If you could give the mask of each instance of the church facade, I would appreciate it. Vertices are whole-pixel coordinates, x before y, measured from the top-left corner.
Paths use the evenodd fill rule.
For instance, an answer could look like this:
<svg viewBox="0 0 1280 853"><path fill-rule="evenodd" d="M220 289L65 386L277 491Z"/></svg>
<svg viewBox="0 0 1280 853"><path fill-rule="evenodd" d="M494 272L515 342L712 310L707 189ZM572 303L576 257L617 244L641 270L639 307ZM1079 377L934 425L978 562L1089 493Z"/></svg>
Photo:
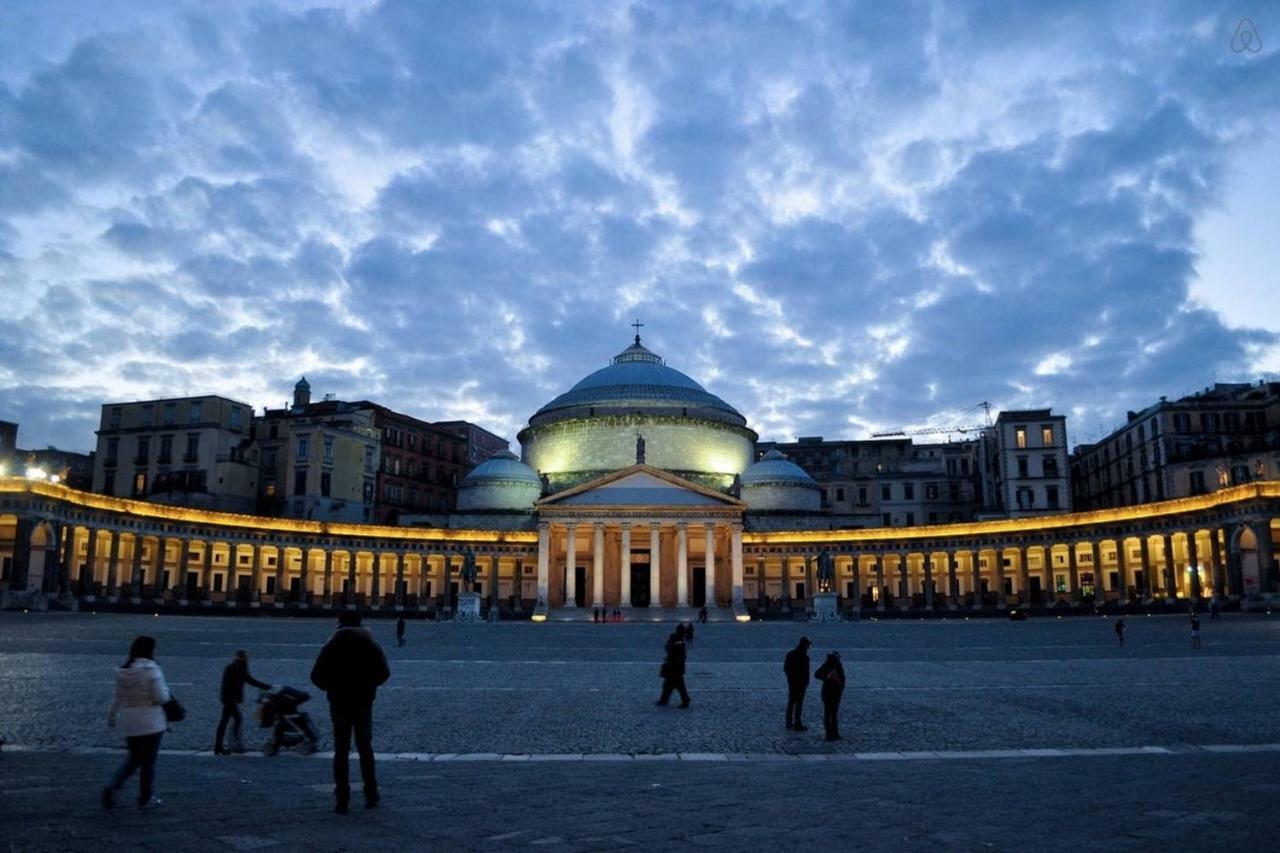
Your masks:
<svg viewBox="0 0 1280 853"><path fill-rule="evenodd" d="M755 460L756 435L739 412L644 346L638 334L630 347L533 414L518 436L522 454L500 453L476 467L461 484L453 513L404 517L399 526L258 517L133 501L17 478L0 479L0 586L11 606L85 603L174 608L318 609L348 607L449 616L464 586L475 585L491 618L584 619L615 610L632 619L686 619L705 606L711 619L744 621L758 615L801 615L812 607L818 565L826 566L842 612L908 613L1077 606L1085 602L1150 603L1277 591L1277 571L1273 542L1280 516L1280 482L1255 482L1203 496L1126 508L1027 518L886 528L841 528L823 511L818 483L776 448Z"/></svg>

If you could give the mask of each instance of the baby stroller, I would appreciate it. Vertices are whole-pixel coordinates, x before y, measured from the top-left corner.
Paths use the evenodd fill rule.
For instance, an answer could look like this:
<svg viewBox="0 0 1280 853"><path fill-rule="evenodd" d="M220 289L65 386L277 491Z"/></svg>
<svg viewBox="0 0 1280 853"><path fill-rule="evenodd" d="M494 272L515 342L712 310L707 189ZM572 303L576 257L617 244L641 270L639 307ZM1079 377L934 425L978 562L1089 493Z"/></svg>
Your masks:
<svg viewBox="0 0 1280 853"><path fill-rule="evenodd" d="M309 694L304 691L286 686L272 692L265 692L260 695L257 714L262 728L272 728L272 733L263 747L264 755L276 755L281 748L297 748L302 754L309 754L315 750L318 739L312 727L307 713L299 710L299 706L309 700Z"/></svg>

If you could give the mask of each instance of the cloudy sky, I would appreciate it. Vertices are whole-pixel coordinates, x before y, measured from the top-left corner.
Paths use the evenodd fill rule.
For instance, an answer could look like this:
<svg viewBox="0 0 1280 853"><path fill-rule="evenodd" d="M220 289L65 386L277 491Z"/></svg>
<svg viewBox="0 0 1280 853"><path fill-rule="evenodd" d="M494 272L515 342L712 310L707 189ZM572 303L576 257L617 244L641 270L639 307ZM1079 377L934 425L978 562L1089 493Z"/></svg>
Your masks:
<svg viewBox="0 0 1280 853"><path fill-rule="evenodd" d="M0 419L20 421L22 444L90 449L101 402L217 392L259 406L280 404L303 373L318 394L374 399L426 419L468 418L511 437L535 409L626 347L637 315L649 346L744 412L763 438L860 437L876 429L977 418L968 407L1050 405L1068 414L1072 441L1085 441L1157 397L1280 370L1280 3L1013 4L740 2L266 3L0 2ZM1253 18L1263 50L1231 50L1243 14Z"/></svg>

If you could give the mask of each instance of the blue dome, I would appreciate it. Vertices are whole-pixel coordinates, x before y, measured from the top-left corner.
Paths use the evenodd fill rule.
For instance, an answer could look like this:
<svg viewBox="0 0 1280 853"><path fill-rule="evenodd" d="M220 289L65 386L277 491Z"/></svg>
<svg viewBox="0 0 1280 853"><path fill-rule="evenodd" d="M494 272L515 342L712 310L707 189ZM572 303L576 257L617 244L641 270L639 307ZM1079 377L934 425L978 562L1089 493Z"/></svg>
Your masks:
<svg viewBox="0 0 1280 853"><path fill-rule="evenodd" d="M743 426L746 422L742 415L720 398L706 391L687 375L665 365L662 358L642 346L637 335L636 342L613 359L610 365L591 374L538 410L530 420L531 424L556 418L547 415L572 415L567 410L586 408L602 408L604 415L610 410L696 409L697 413Z"/></svg>
<svg viewBox="0 0 1280 853"><path fill-rule="evenodd" d="M742 486L773 485L790 485L817 488L817 482L800 467L787 459L786 455L773 448L765 454L761 460L748 467L741 477Z"/></svg>
<svg viewBox="0 0 1280 853"><path fill-rule="evenodd" d="M482 483L498 482L516 484L527 484L541 488L541 481L537 473L509 451L502 451L483 462L466 475L463 481L463 486L473 486Z"/></svg>

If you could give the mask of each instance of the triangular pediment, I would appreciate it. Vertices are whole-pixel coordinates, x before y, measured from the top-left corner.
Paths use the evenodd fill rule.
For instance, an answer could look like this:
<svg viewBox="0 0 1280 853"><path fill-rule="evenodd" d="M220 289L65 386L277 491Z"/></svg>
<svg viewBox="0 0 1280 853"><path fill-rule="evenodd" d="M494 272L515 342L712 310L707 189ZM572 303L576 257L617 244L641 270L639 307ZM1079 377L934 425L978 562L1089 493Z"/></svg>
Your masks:
<svg viewBox="0 0 1280 853"><path fill-rule="evenodd" d="M651 466L639 464L609 474L545 498L538 503L539 508L578 507L661 507L733 509L745 507L741 501Z"/></svg>

